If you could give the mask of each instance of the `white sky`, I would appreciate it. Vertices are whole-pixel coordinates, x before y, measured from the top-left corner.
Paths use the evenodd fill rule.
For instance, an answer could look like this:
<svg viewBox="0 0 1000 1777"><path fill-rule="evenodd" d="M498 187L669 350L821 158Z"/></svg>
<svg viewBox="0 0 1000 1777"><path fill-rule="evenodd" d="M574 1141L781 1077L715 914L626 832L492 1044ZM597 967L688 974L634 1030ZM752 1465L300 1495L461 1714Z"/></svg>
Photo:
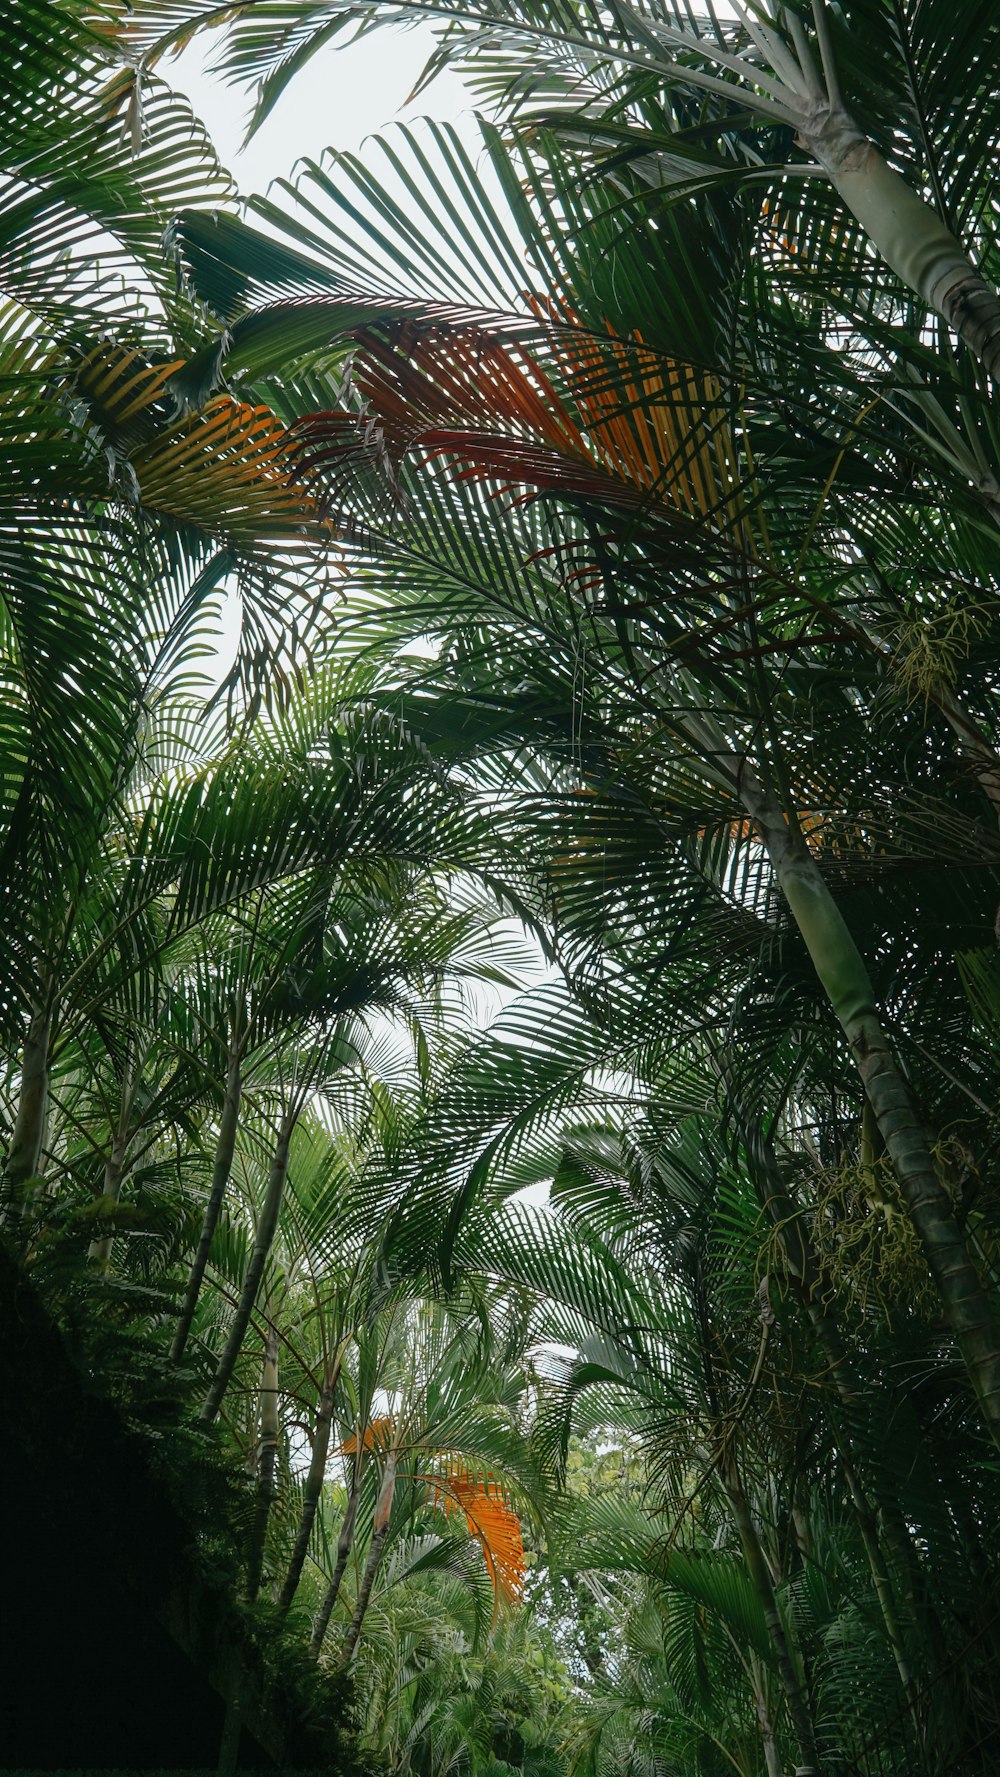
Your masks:
<svg viewBox="0 0 1000 1777"><path fill-rule="evenodd" d="M454 123L470 106L470 94L456 74L442 72L413 105L406 102L435 43L430 26L423 24L400 31L382 30L355 43L324 48L292 81L270 116L245 149L242 145L250 109L250 95L206 71L218 34L200 33L179 58L160 69L169 83L185 93L208 128L223 161L246 192L263 191L274 177L288 176L301 157L319 158L325 147L356 152L366 136L381 130L389 122L426 115Z"/></svg>

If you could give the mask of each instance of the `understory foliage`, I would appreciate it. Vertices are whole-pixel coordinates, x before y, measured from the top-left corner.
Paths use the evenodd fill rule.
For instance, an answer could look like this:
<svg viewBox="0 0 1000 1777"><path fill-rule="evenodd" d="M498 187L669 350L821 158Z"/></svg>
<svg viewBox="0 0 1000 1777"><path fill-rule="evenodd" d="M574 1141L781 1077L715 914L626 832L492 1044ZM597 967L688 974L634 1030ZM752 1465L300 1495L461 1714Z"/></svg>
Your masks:
<svg viewBox="0 0 1000 1777"><path fill-rule="evenodd" d="M233 0L14 0L0 75L0 1082L4 1236L85 1371L149 1449L304 1711L326 1692L375 1770L460 1777L984 1777L1000 1764L1000 1125L1000 736L998 732L1000 259L1000 14L992 0L729 0ZM426 17L437 32L431 67L457 65L479 110L461 128L428 120L301 167L264 196L241 196L171 78L171 56L208 26L215 67L262 122L312 55Z"/></svg>

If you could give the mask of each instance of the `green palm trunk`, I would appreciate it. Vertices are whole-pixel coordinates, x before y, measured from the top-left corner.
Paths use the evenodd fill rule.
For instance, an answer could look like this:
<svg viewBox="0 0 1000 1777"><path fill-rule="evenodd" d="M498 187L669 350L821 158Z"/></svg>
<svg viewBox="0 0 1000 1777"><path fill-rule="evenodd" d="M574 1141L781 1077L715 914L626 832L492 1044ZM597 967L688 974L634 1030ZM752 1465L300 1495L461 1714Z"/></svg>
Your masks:
<svg viewBox="0 0 1000 1777"><path fill-rule="evenodd" d="M216 1416L231 1379L253 1311L278 1223L288 1171L291 1135L299 1112L295 1110L286 1114L281 1124L271 1164L267 1189L257 1228L255 1241L228 1338L199 1416L201 1423L211 1423Z"/></svg>
<svg viewBox="0 0 1000 1777"><path fill-rule="evenodd" d="M814 1726L803 1686L778 1606L770 1571L732 1452L723 1451L719 1466L723 1487L728 1499L749 1575L760 1604L772 1646L776 1666L794 1734L799 1746L801 1762L797 1769L801 1777L812 1777L821 1770Z"/></svg>
<svg viewBox="0 0 1000 1777"><path fill-rule="evenodd" d="M275 1471L280 1431L278 1373L279 1350L277 1331L273 1323L270 1303L268 1309L269 1324L264 1353L260 1395L260 1439L258 1453L258 1477L256 1506L250 1546L246 1589L248 1601L253 1602L260 1588L269 1517L275 1494Z"/></svg>
<svg viewBox="0 0 1000 1777"><path fill-rule="evenodd" d="M995 290L976 269L958 240L933 209L888 165L883 156L842 107L828 104L801 132L844 202L891 268L943 318L976 356L994 381L1000 381L1000 301Z"/></svg>
<svg viewBox="0 0 1000 1777"><path fill-rule="evenodd" d="M846 1349L834 1318L823 1305L828 1293L803 1216L784 1186L771 1144L757 1127L749 1131L745 1120L742 1127L757 1179L759 1198L779 1237L788 1268L823 1356L848 1423L856 1419L859 1398ZM917 1693L907 1656L892 1583L882 1549L876 1516L869 1501L847 1442L834 1432L834 1442L870 1570L873 1585L899 1677L919 1738L921 1730Z"/></svg>
<svg viewBox="0 0 1000 1777"><path fill-rule="evenodd" d="M4 1210L7 1215L20 1213L20 1202L26 1185L38 1172L43 1144L48 1102L48 1055L51 1032L51 1016L48 1006L39 1004L33 1007L23 1050L18 1106L3 1173L5 1203Z"/></svg>
<svg viewBox="0 0 1000 1777"><path fill-rule="evenodd" d="M295 1542L278 1601L278 1608L283 1614L291 1607L301 1576L323 1488L332 1430L334 1377L324 1384L318 1403L310 1464L303 1490L303 1503Z"/></svg>
<svg viewBox="0 0 1000 1777"><path fill-rule="evenodd" d="M843 1030L897 1178L899 1187L974 1387L984 1419L995 1441L1000 1445L1000 1335L988 1295L979 1276L937 1170L908 1089L881 1023L865 963L817 864L777 804L744 764L735 773L745 808L757 826L775 874L831 1006Z"/></svg>
<svg viewBox="0 0 1000 1777"><path fill-rule="evenodd" d="M344 1517L338 1538L337 1558L331 1580L314 1623L309 1646L311 1654L315 1657L319 1654L343 1580L353 1543L360 1496L361 1460L359 1454L355 1464L355 1469Z"/></svg>
<svg viewBox="0 0 1000 1777"><path fill-rule="evenodd" d="M132 1075L123 1082L122 1100L117 1125L106 1160L103 1187L103 1198L108 1204L117 1205L127 1169L127 1152L132 1136L131 1121L132 1101L141 1070L137 1061ZM100 1270L108 1269L114 1236L109 1233L92 1240L87 1254L91 1262Z"/></svg>
<svg viewBox="0 0 1000 1777"><path fill-rule="evenodd" d="M184 1302L172 1343L170 1357L175 1364L181 1360L190 1333L208 1261L211 1244L231 1174L238 1127L241 1099L241 1047L235 1025L228 1060L226 1088L215 1151L211 1185L198 1245L189 1276Z"/></svg>

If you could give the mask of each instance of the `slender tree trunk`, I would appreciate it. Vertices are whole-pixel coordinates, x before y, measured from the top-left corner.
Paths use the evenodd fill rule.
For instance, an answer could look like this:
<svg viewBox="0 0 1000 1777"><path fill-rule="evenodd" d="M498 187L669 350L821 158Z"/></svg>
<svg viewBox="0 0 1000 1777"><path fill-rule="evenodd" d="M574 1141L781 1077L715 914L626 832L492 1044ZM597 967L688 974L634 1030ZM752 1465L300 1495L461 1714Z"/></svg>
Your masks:
<svg viewBox="0 0 1000 1777"><path fill-rule="evenodd" d="M237 1133L241 1098L241 1044L238 1030L234 1021L228 1061L227 1082L216 1145L211 1186L197 1249L190 1273L184 1302L171 1347L170 1360L176 1364L182 1358L191 1329L206 1268L212 1241L231 1173Z"/></svg>
<svg viewBox="0 0 1000 1777"><path fill-rule="evenodd" d="M103 1199L113 1205L118 1203L126 1168L126 1153L131 1138L130 1125L132 1100L135 1080L138 1076L138 1068L132 1080L124 1080L121 1106L117 1128L105 1164ZM109 1233L92 1239L88 1251L89 1260L100 1270L108 1270L114 1236Z"/></svg>
<svg viewBox="0 0 1000 1777"><path fill-rule="evenodd" d="M260 1436L257 1467L258 1475L256 1508L251 1537L246 1588L248 1601L253 1602L258 1594L262 1574L269 1516L275 1495L275 1472L280 1429L279 1417L278 1372L279 1350L277 1330L273 1324L272 1304L268 1303L268 1327L263 1362L260 1403Z"/></svg>
<svg viewBox="0 0 1000 1777"><path fill-rule="evenodd" d="M23 1210L23 1197L28 1181L37 1176L43 1144L48 1102L48 1054L51 1032L51 1015L47 1006L37 1004L33 1007L23 1051L18 1106L3 1171L4 1211L12 1220L19 1219Z"/></svg>
<svg viewBox="0 0 1000 1777"><path fill-rule="evenodd" d="M892 1164L909 1215L917 1233L992 1436L1000 1447L1000 1336L989 1301L938 1173L905 1083L879 1019L866 966L816 862L772 798L741 760L733 763L744 806L759 829L773 869L831 1005L843 1029Z"/></svg>
<svg viewBox="0 0 1000 1777"><path fill-rule="evenodd" d="M848 1356L835 1323L824 1306L825 1285L803 1217L784 1185L773 1148L757 1125L750 1126L735 1104L761 1202L778 1233L786 1261L819 1346L825 1358L842 1408L850 1425L855 1420L860 1403ZM876 1519L845 1442L834 1432L834 1441L866 1554L885 1629L918 1736L921 1732L916 1692L899 1624L893 1589L880 1544Z"/></svg>
<svg viewBox="0 0 1000 1777"><path fill-rule="evenodd" d="M800 135L825 170L841 198L894 272L942 317L981 362L993 381L1000 381L1000 301L995 290L978 271L945 221L886 163L885 158L835 98L819 105Z"/></svg>
<svg viewBox="0 0 1000 1777"><path fill-rule="evenodd" d="M254 1307L277 1226L288 1172L290 1141L298 1111L287 1113L281 1124L270 1169L268 1184L251 1255L231 1329L199 1417L202 1424L214 1421L231 1379Z"/></svg>
<svg viewBox="0 0 1000 1777"><path fill-rule="evenodd" d="M302 1511L294 1546L278 1600L278 1609L283 1615L291 1607L301 1576L324 1483L332 1428L335 1375L331 1375L325 1382L318 1401L310 1465L304 1486Z"/></svg>
<svg viewBox="0 0 1000 1777"><path fill-rule="evenodd" d="M395 1486L396 1470L396 1451L390 1449L376 1506L373 1534L354 1612L341 1653L341 1663L346 1666L352 1659L356 1649L388 1531Z"/></svg>
<svg viewBox="0 0 1000 1777"><path fill-rule="evenodd" d="M360 1498L361 1466L360 1452L355 1461L355 1468L344 1517L338 1539L337 1557L333 1575L314 1623L308 1650L315 1658L319 1654L340 1589L352 1547Z"/></svg>
<svg viewBox="0 0 1000 1777"><path fill-rule="evenodd" d="M778 1674L794 1734L799 1746L801 1762L798 1768L801 1777L813 1777L821 1768L813 1723L802 1683L799 1677L777 1602L770 1570L742 1485L734 1457L728 1452L720 1461L719 1472L731 1509L750 1577L762 1609L773 1650Z"/></svg>
<svg viewBox="0 0 1000 1777"><path fill-rule="evenodd" d="M599 1677L606 1673L606 1666L603 1649L598 1638L594 1637L587 1615L587 1601L583 1594L584 1590L577 1574L571 1572L564 1575L575 1603L580 1636L580 1650L585 1663L592 1676Z"/></svg>
<svg viewBox="0 0 1000 1777"><path fill-rule="evenodd" d="M755 1687L755 1706L763 1747L767 1777L783 1777L782 1765L776 1742L774 1731L763 1690Z"/></svg>

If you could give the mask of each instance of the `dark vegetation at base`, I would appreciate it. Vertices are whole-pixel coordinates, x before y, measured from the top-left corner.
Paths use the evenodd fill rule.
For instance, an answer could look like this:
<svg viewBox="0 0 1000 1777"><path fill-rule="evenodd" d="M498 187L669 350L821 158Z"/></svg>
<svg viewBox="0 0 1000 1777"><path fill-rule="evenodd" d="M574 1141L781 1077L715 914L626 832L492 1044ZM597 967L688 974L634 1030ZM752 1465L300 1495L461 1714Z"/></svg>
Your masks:
<svg viewBox="0 0 1000 1777"><path fill-rule="evenodd" d="M177 1424L155 1463L156 1442L126 1423L117 1407L74 1362L42 1299L8 1254L0 1248L0 1340L7 1377L0 1441L5 1513L4 1601L0 1619L0 1747L4 1771L214 1771L217 1767L227 1691L239 1674L243 1724L238 1760L240 1770L355 1774L361 1770L342 1725L350 1701L343 1683L316 1674L296 1647L276 1630L265 1611L250 1612L236 1599L241 1488L207 1438L196 1441Z"/></svg>

